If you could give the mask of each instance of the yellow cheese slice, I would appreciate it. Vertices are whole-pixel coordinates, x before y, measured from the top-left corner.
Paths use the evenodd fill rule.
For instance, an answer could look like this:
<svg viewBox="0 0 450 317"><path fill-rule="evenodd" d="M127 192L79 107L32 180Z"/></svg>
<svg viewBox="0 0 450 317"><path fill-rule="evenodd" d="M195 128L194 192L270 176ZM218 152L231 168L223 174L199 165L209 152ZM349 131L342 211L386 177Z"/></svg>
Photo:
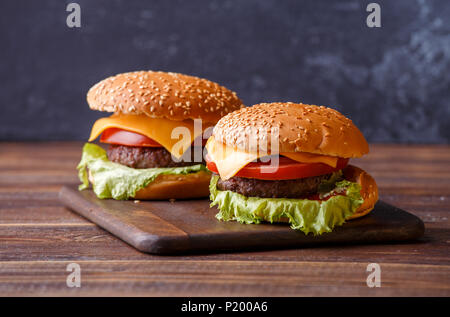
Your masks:
<svg viewBox="0 0 450 317"><path fill-rule="evenodd" d="M244 151L226 145L220 142L215 142L214 138L212 135L208 140L205 146L208 152L208 155L215 164L221 178L226 180L232 177L247 164L258 158L258 154Z"/></svg>
<svg viewBox="0 0 450 317"><path fill-rule="evenodd" d="M321 155L314 154L301 152L302 153L296 152L282 152L281 155L285 156L293 160L304 163L323 163L327 165L331 166L335 168L337 165L338 158L336 157Z"/></svg>
<svg viewBox="0 0 450 317"><path fill-rule="evenodd" d="M233 147L228 146L220 142L216 142L212 135L208 140L206 146L210 159L214 162L221 178L226 180L232 177L248 164L253 161L263 156L257 153L244 151ZM299 162L306 163L323 163L336 168L338 158L329 156L311 154L309 153L287 153L283 152L279 155L285 156Z"/></svg>
<svg viewBox="0 0 450 317"><path fill-rule="evenodd" d="M93 141L104 131L109 128L118 128L129 131L138 133L146 136L154 140L160 144L177 158L181 158L184 153L191 145L195 138L201 135L206 126L201 128L194 128L194 120L177 121L161 118L154 118L144 115L123 115L121 114L99 119L93 124L89 141Z"/></svg>

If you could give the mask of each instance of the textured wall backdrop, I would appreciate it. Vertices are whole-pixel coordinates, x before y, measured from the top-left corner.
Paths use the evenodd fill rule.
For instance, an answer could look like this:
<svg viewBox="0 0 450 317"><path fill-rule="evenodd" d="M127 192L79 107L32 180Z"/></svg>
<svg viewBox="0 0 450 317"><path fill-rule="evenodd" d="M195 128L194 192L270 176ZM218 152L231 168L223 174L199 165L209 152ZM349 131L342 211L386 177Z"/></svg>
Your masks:
<svg viewBox="0 0 450 317"><path fill-rule="evenodd" d="M45 0L39 1L1 0L0 7L0 140L37 140L86 139L93 121L103 114L88 110L85 95L90 86L107 76L122 72L145 69L181 72L211 79L237 92L246 105L267 101L298 101L335 107L353 119L371 142L416 142L450 143L450 0L343 1L255 0L189 0L132 1L128 0L80 1ZM66 4L77 1L81 6L82 27L70 29L66 25ZM381 4L381 28L367 28L366 23L366 6L370 1Z"/></svg>

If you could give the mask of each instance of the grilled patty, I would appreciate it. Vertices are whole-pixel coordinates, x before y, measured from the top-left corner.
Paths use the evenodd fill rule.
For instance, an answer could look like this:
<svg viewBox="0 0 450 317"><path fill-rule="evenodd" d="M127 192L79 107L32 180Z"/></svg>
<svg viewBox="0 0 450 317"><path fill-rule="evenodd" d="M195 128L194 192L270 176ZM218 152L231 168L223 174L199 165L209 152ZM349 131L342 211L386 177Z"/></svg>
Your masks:
<svg viewBox="0 0 450 317"><path fill-rule="evenodd" d="M292 180L263 180L250 178L234 177L227 180L218 179L217 188L220 190L229 190L243 195L249 197L274 198L302 198L317 193L318 187L322 180L325 180L329 178L331 174Z"/></svg>
<svg viewBox="0 0 450 317"><path fill-rule="evenodd" d="M202 149L191 147L191 154L190 161L186 161L175 162L172 158L171 153L162 147L139 147L119 145L110 145L107 151L108 160L130 167L138 169L164 167L179 167L195 165L200 163L205 164L202 155L202 162L194 162L194 150L198 150L202 151Z"/></svg>

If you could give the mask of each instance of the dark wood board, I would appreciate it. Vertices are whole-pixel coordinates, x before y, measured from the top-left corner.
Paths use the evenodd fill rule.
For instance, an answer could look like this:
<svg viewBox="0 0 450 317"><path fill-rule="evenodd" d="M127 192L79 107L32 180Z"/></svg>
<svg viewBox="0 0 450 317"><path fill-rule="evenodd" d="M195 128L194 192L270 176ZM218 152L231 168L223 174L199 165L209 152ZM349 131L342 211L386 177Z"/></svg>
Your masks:
<svg viewBox="0 0 450 317"><path fill-rule="evenodd" d="M59 194L60 200L68 207L143 252L158 254L172 254L205 251L267 249L297 247L304 247L328 243L340 244L401 242L418 239L424 232L424 224L419 218L405 211L380 201L376 205L373 211L367 216L347 222L343 226L335 228L333 232L316 236L293 230L286 224L271 224L245 225L233 221L227 222L218 221L215 217L217 211L216 207L210 208L208 200L187 200L171 202L165 201L142 201L138 203L131 201L99 200L91 190L80 191L69 187L63 187Z"/></svg>

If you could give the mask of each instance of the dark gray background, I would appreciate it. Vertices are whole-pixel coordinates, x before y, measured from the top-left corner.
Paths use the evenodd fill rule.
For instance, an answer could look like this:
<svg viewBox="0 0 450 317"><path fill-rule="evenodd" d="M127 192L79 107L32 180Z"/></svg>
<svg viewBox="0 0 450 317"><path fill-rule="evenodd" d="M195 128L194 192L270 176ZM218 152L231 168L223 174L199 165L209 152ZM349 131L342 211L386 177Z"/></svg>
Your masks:
<svg viewBox="0 0 450 317"><path fill-rule="evenodd" d="M70 1L1 1L0 5L0 140L37 140L86 139L93 121L103 114L89 110L84 96L90 86L108 76L122 72L146 69L181 72L207 78L236 91L246 105L270 101L297 101L334 107L353 119L371 142L450 143L450 0L418 1L407 0L377 1L381 6L382 28L366 27L366 6L370 1L229 0L99 1L77 1L82 7L82 27L70 29L66 25L66 6Z"/></svg>

